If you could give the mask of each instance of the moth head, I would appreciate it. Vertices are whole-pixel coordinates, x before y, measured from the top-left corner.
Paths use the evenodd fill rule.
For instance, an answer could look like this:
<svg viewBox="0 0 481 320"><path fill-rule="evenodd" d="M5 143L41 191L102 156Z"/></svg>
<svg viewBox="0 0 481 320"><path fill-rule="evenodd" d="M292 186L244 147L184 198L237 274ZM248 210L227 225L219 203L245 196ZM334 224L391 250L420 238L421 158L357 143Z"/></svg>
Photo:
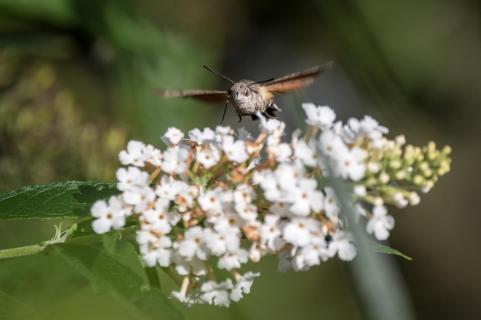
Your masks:
<svg viewBox="0 0 481 320"><path fill-rule="evenodd" d="M246 97L250 95L251 88L250 88L248 83L241 82L237 82L230 88L229 93L234 96L237 97L242 96L246 96Z"/></svg>

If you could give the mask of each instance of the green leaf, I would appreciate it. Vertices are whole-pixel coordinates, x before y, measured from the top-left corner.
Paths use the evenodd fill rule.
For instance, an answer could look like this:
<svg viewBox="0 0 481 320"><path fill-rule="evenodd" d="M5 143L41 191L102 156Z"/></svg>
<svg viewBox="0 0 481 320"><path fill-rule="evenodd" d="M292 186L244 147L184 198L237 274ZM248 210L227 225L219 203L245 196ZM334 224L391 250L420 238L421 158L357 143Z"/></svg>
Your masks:
<svg viewBox="0 0 481 320"><path fill-rule="evenodd" d="M148 319L183 319L182 315L163 294L158 288L149 288L144 269L141 267L135 251L132 246L125 241L119 241L117 244L116 254L109 253L101 244L98 246L89 246L69 243L56 246L52 248L52 251L64 260L74 269L87 279L96 290L105 290L121 301L124 306L137 317L142 316Z"/></svg>
<svg viewBox="0 0 481 320"><path fill-rule="evenodd" d="M110 254L115 254L118 241L120 237L120 233L117 229L102 235L101 238L102 244L104 249Z"/></svg>
<svg viewBox="0 0 481 320"><path fill-rule="evenodd" d="M114 183L89 182L71 181L69 182L61 182L44 185L29 186L16 190L0 194L0 220L13 219L35 219L58 218L75 218L88 216L92 203L96 200L108 197L111 195L118 193Z"/></svg>
<svg viewBox="0 0 481 320"><path fill-rule="evenodd" d="M399 256L407 260L411 261L413 259L410 257L398 250L382 244L378 243L374 243L374 248L376 252L381 253L395 255Z"/></svg>

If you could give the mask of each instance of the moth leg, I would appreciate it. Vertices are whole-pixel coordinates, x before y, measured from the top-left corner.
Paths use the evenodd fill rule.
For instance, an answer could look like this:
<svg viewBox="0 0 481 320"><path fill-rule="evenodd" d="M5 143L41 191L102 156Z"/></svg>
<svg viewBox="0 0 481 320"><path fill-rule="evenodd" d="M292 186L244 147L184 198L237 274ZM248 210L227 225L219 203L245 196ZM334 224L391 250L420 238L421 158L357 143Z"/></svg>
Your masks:
<svg viewBox="0 0 481 320"><path fill-rule="evenodd" d="M221 125L222 124L225 118L226 113L229 101L230 100L225 100L225 105L221 121Z"/></svg>
<svg viewBox="0 0 481 320"><path fill-rule="evenodd" d="M274 103L271 104L273 105L269 106L277 111L280 111L278 112L283 111Z"/></svg>
<svg viewBox="0 0 481 320"><path fill-rule="evenodd" d="M242 117L240 113L238 113L239 121L238 120L239 124L242 120Z"/></svg>
<svg viewBox="0 0 481 320"><path fill-rule="evenodd" d="M273 107L270 107L266 108L266 109L263 114L268 118L275 118L276 115L275 114L276 109L272 108Z"/></svg>
<svg viewBox="0 0 481 320"><path fill-rule="evenodd" d="M267 109L266 110L266 111L261 114L263 115L267 118L271 119L275 118L274 110L270 109L271 110Z"/></svg>
<svg viewBox="0 0 481 320"><path fill-rule="evenodd" d="M266 109L264 113L265 113L267 117L271 118L275 118L276 116L275 112L280 111L282 110L276 105L277 104L271 103Z"/></svg>

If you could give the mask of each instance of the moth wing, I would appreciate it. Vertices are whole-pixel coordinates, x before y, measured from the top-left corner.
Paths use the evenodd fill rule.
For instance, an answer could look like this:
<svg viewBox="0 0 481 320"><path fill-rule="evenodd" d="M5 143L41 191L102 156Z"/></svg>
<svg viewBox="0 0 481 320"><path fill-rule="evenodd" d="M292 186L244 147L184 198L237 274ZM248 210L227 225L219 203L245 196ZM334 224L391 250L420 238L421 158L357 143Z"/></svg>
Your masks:
<svg viewBox="0 0 481 320"><path fill-rule="evenodd" d="M289 92L294 91L309 85L314 81L315 77L327 70L331 68L333 64L332 62L328 62L328 63L310 68L300 72L288 74L288 75L275 79L264 84L263 85L268 91L274 94L280 94Z"/></svg>
<svg viewBox="0 0 481 320"><path fill-rule="evenodd" d="M162 97L171 98L181 97L184 98L192 98L203 102L212 103L216 103L225 102L227 95L227 91L217 90L203 90L194 89L190 90L163 90L155 92Z"/></svg>

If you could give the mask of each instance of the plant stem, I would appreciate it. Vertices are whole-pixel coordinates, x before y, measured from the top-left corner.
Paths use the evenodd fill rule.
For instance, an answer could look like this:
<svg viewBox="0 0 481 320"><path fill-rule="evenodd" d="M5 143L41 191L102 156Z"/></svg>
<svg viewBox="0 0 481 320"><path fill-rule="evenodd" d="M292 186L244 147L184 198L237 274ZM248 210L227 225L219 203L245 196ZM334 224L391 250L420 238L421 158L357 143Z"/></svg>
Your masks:
<svg viewBox="0 0 481 320"><path fill-rule="evenodd" d="M40 243L26 246L10 248L6 249L0 250L0 260L3 259L14 258L26 256L33 255L43 252L46 248L56 244L64 243L68 240L79 241L85 241L89 239L98 235L94 233L80 236L72 237L74 230L75 232L75 224L64 230L66 237L63 239L57 239L61 241L56 242L55 239L48 240ZM135 231L135 226L131 226L121 230L121 235L125 236Z"/></svg>
<svg viewBox="0 0 481 320"><path fill-rule="evenodd" d="M159 290L161 286L159 277L157 271L158 270L154 267L146 267L145 270L147 276L149 281L150 286L153 288L159 288Z"/></svg>
<svg viewBox="0 0 481 320"><path fill-rule="evenodd" d="M20 257L24 256L33 255L41 252L45 249L45 245L36 244L35 245L31 245L19 247L0 250L0 259L4 259Z"/></svg>

